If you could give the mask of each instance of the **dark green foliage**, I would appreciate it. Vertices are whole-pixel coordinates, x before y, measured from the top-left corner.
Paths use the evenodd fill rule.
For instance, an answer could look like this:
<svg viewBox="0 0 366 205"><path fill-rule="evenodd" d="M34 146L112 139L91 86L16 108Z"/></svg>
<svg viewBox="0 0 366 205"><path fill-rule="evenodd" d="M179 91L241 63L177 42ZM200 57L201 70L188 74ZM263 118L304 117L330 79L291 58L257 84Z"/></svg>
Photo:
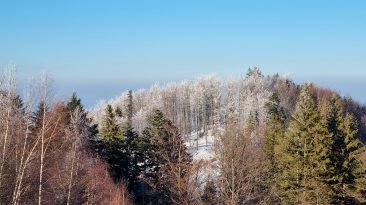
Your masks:
<svg viewBox="0 0 366 205"><path fill-rule="evenodd" d="M250 130L254 130L259 124L258 111L256 110L252 112L251 112L248 117L248 123L247 123L249 131Z"/></svg>
<svg viewBox="0 0 366 205"><path fill-rule="evenodd" d="M123 154L126 158L125 162L125 166L121 166L123 167L121 171L122 175L128 184L129 187L132 188L141 172L143 167L141 166L145 160L144 149L143 151L144 146L144 142L138 136L131 125L127 124L123 129L123 144L122 149L124 153Z"/></svg>
<svg viewBox="0 0 366 205"><path fill-rule="evenodd" d="M344 157L342 153L345 147L345 142L344 137L341 126L343 119L343 108L340 100L335 96L327 104L325 108L326 110L326 122L327 128L331 136L331 141L327 142L328 149L323 155L323 160L326 160L326 166L321 170L320 175L320 179L328 185L332 189L326 194L330 195L331 201L335 203L341 203L343 197L340 188L339 184L342 180L343 176L342 172L344 171L343 167Z"/></svg>
<svg viewBox="0 0 366 205"><path fill-rule="evenodd" d="M41 101L38 105L36 112L34 112L32 118L33 124L34 125L30 127L30 129L32 132L33 133L37 133L42 127L43 120L44 114L45 111L46 113L50 110L49 109L44 102Z"/></svg>
<svg viewBox="0 0 366 205"><path fill-rule="evenodd" d="M335 95L322 108L322 115L317 104L317 100L311 92L311 87L306 85L302 90L297 103L296 108L291 118L286 134L278 143L273 142L274 133L281 134L272 128L276 121L274 118L270 120L272 126L268 127L265 151L269 159L274 159L278 168L275 172L278 176L275 184L279 184L278 191L283 204L288 204L306 203L315 204L360 204L362 200L361 193L365 188L365 180L364 176L365 171L359 159L358 154L362 145L358 138L358 126L352 115L344 112L343 104L339 97ZM269 109L269 113L277 113L273 102ZM277 144L280 148L278 153L273 147ZM271 166L269 171L273 170L273 166Z"/></svg>
<svg viewBox="0 0 366 205"><path fill-rule="evenodd" d="M263 76L260 69L257 67L253 67L255 68L248 68L247 73L246 72L247 77L249 77L255 74L256 75Z"/></svg>
<svg viewBox="0 0 366 205"><path fill-rule="evenodd" d="M324 195L328 196L330 204L348 204L350 200L357 201L360 189L362 190L364 187L359 187L358 181L364 172L360 160L356 154L361 147L361 142L357 139L358 127L356 122L352 115L348 114L344 114L344 107L342 102L338 96L334 95L327 103L325 107L326 116L325 117L327 129L330 135L331 136L317 145L323 148L323 152L318 152L318 158L319 174L318 179L325 184L327 189Z"/></svg>
<svg viewBox="0 0 366 205"><path fill-rule="evenodd" d="M351 113L354 117L358 123L358 137L365 145L366 141L366 107L365 105L361 105L355 101L350 97L346 97L342 100L344 104L344 109L347 113Z"/></svg>
<svg viewBox="0 0 366 205"><path fill-rule="evenodd" d="M102 121L102 123L99 129L100 137L106 140L121 137L122 135L121 131L116 121L115 116L113 109L111 105L107 105L105 112L105 115Z"/></svg>
<svg viewBox="0 0 366 205"><path fill-rule="evenodd" d="M281 140L283 139L286 128L285 125L286 118L285 115L284 110L280 105L280 101L278 96L275 92L270 98L269 101L266 105L268 116L266 135L265 142L264 151L266 158L268 162L268 179L271 187L276 187L277 185L278 176L279 172L281 172L278 160L279 160L281 151L280 146Z"/></svg>
<svg viewBox="0 0 366 205"><path fill-rule="evenodd" d="M187 200L187 180L186 176L189 170L192 160L176 127L172 124L170 120L166 119L160 110L155 110L148 119L148 126L143 132L144 138L149 140L151 143L149 153L149 157L147 160L147 166L143 176L150 186L150 189L152 197L148 200L154 204L164 204L183 203L183 200Z"/></svg>
<svg viewBox="0 0 366 205"><path fill-rule="evenodd" d="M13 99L14 107L23 111L24 111L24 104L22 99L19 95L15 95L17 96Z"/></svg>
<svg viewBox="0 0 366 205"><path fill-rule="evenodd" d="M357 137L358 127L357 123L354 118L351 114L347 114L344 118L341 126L342 132L344 136L344 144L342 141L341 146L343 145L341 152L339 156L341 160L339 161L343 161L343 168L340 174L343 177L337 182L339 183L338 187L343 189L343 196L345 201L353 196L358 196L354 194L359 194L359 192L365 190L366 186L364 179L365 169L361 163L358 154L361 148L361 143Z"/></svg>
<svg viewBox="0 0 366 205"><path fill-rule="evenodd" d="M122 129L122 136L117 135L110 138L104 138L99 141L97 148L100 155L108 162L110 170L111 175L115 182L125 181L131 191L141 171L141 166L137 165L143 161L143 156L140 150L141 144L140 146L139 138L137 134L131 126L127 126Z"/></svg>
<svg viewBox="0 0 366 205"><path fill-rule="evenodd" d="M80 109L81 111L85 111L82 104L81 103L81 99L78 98L75 92L74 92L71 97L69 101L67 102L66 107L66 108L70 113L75 111L76 109Z"/></svg>
<svg viewBox="0 0 366 205"><path fill-rule="evenodd" d="M119 117L123 117L123 113L120 107L117 107L115 111L116 115Z"/></svg>
<svg viewBox="0 0 366 205"><path fill-rule="evenodd" d="M132 92L133 91L129 90L128 95L128 101L126 109L127 109L127 123L131 125L132 125L133 109L133 99Z"/></svg>
<svg viewBox="0 0 366 205"><path fill-rule="evenodd" d="M92 119L87 116L88 114L86 110L85 110L83 106L80 98L78 98L76 93L74 92L70 98L70 100L66 103L67 117L68 123L70 123L71 117L72 115L77 113L79 118L79 122L84 124L79 127L82 127L86 129L83 132L87 131L89 133L84 133L85 137L86 135L89 141L93 138L95 138L97 133L98 133L97 126L97 125L92 123Z"/></svg>
<svg viewBox="0 0 366 205"><path fill-rule="evenodd" d="M320 148L316 148L317 143L327 136L327 131L318 109L316 98L310 93L310 86L305 85L301 92L294 112L291 117L290 123L285 136L282 142L282 152L279 161L282 170L279 183L281 195L280 196L285 204L304 203L314 203L318 202L322 199L319 195L321 192L316 179L318 168L316 163L318 158L316 150Z"/></svg>
<svg viewBox="0 0 366 205"><path fill-rule="evenodd" d="M131 124L128 122L122 127L118 127L112 107L108 104L100 131L100 139L97 139L95 143L95 148L98 154L108 163L111 176L116 183L123 182L127 183L128 190L134 194L138 192L137 188L138 178L143 169L146 167L146 155L148 154L149 146L147 141L138 136Z"/></svg>

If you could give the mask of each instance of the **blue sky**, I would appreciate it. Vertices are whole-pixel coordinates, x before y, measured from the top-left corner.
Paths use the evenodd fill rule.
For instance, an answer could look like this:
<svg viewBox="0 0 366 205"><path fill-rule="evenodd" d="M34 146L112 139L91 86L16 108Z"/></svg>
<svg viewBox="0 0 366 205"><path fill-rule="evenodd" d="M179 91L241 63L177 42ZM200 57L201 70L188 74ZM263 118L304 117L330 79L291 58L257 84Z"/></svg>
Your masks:
<svg viewBox="0 0 366 205"><path fill-rule="evenodd" d="M362 102L366 102L366 97L363 93L366 83L366 1L320 0L233 1L202 0L130 1L67 1L6 1L0 0L0 66L15 62L18 67L18 75L21 80L38 75L45 70L55 78L57 92L64 96L75 89L89 106L101 98L110 98L129 88L147 87L155 81L164 81L188 79L211 73L215 73L223 78L245 72L248 67L259 66L265 74L287 74L299 82L312 81L350 95Z"/></svg>

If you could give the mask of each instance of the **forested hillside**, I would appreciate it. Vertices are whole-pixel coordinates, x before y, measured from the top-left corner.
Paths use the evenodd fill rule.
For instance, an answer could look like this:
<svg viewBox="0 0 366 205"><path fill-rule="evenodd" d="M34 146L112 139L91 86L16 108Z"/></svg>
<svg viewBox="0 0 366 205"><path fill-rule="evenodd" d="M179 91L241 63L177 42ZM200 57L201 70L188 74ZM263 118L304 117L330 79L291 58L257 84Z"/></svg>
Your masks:
<svg viewBox="0 0 366 205"><path fill-rule="evenodd" d="M87 111L75 92L65 101L53 98L52 82L46 74L31 82L22 95L17 92L16 78L14 70L4 71L0 77L0 185L0 204L108 204L112 205L143 204L195 204L199 205L270 204L366 204L366 149L364 145L366 138L366 108L349 97L344 97L329 89L319 87L311 83L299 85L288 79L278 75L266 76L257 68L252 68L239 77L222 80L212 74L195 80L161 85L157 84L148 89L126 91L114 99L103 101Z"/></svg>
<svg viewBox="0 0 366 205"><path fill-rule="evenodd" d="M214 75L203 76L192 81L185 80L181 82L173 82L161 85L157 83L149 89L141 89L133 92L133 109L132 124L137 132L141 133L146 125L146 117L155 109L159 109L176 125L183 136L189 136L193 131L202 134L215 127L221 127L231 121L235 121L242 130L249 127L251 122L260 125L265 125L268 118L268 113L266 105L274 93L278 96L280 105L284 110L286 117L290 117L294 110L302 85L295 84L291 79L282 77L278 75L270 76L264 76L258 68L253 68L244 73L238 78L233 77L223 81ZM357 120L359 129L358 136L361 140L366 140L366 108L356 102L349 96L342 97L330 89L318 87L311 84L311 92L317 99L319 106L321 106L336 95L341 98L344 105L345 112L351 112ZM93 122L99 124L102 120L106 106L109 104L115 109L117 114L116 119L121 125L127 120L128 116L127 108L129 91L125 91L120 95L113 99L106 101L101 101L89 111L89 116L93 118Z"/></svg>

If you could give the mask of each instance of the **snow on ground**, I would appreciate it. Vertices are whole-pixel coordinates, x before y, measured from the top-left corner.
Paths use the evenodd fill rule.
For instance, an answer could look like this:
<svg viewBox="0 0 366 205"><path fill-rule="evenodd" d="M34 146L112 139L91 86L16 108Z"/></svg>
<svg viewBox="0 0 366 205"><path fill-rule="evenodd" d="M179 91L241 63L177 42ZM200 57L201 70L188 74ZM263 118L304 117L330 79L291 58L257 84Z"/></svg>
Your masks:
<svg viewBox="0 0 366 205"><path fill-rule="evenodd" d="M216 159L216 156L214 148L215 144L215 137L210 129L205 136L201 134L196 132L192 132L190 136L187 139L185 143L188 148L189 153L191 153L193 158L193 163L199 163L200 169L198 173L199 183L201 184L201 188L203 189L208 179L215 179L218 174L218 167Z"/></svg>
<svg viewBox="0 0 366 205"><path fill-rule="evenodd" d="M212 131L208 131L207 135L205 136L201 136L197 137L197 132L193 132L189 137L185 143L188 148L189 152L192 154L193 158L194 161L205 160L210 160L214 158L215 157L214 148L215 138L212 134Z"/></svg>

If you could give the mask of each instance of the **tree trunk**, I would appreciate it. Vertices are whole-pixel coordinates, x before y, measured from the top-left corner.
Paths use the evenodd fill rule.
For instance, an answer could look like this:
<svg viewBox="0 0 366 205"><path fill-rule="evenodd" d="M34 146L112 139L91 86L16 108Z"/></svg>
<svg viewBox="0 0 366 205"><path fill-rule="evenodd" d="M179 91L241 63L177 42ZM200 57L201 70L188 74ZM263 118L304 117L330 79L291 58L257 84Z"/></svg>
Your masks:
<svg viewBox="0 0 366 205"><path fill-rule="evenodd" d="M10 112L10 108L7 113L6 125L6 129L4 137L4 141L2 153L2 159L0 169L0 189L2 186L2 182L3 170L5 162L6 147L8 135L9 130Z"/></svg>
<svg viewBox="0 0 366 205"><path fill-rule="evenodd" d="M39 181L38 205L41 205L42 201L42 189L43 177L44 159L44 154L45 156L44 149L44 144L45 126L46 108L46 106L44 106L43 109L42 130L41 133L41 145L40 164Z"/></svg>
<svg viewBox="0 0 366 205"><path fill-rule="evenodd" d="M71 204L70 203L71 192L73 179L74 166L74 162L76 157L76 145L74 145L74 152L72 158L70 176L70 178L68 190L67 205Z"/></svg>

